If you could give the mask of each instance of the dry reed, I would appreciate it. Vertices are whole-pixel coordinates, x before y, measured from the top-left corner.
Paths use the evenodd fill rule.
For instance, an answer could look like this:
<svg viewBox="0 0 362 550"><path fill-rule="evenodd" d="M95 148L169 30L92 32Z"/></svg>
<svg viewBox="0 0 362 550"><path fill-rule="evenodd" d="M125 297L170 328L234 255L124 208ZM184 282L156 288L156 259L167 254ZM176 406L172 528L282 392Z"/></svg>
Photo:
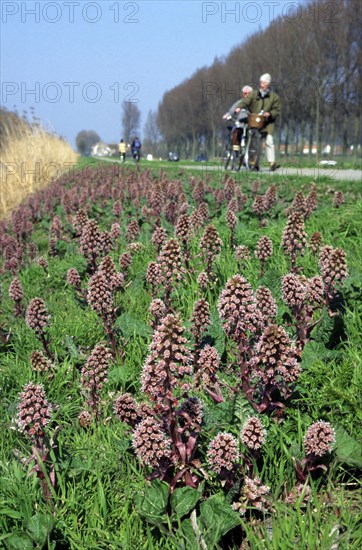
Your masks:
<svg viewBox="0 0 362 550"><path fill-rule="evenodd" d="M27 119L21 118L16 114L2 109L1 114L2 118L0 132L1 143L0 166L0 219L8 217L11 211L18 206L32 193L47 186L54 178L71 169L77 161L78 156L67 142L55 134L47 132L38 122L30 123Z"/></svg>

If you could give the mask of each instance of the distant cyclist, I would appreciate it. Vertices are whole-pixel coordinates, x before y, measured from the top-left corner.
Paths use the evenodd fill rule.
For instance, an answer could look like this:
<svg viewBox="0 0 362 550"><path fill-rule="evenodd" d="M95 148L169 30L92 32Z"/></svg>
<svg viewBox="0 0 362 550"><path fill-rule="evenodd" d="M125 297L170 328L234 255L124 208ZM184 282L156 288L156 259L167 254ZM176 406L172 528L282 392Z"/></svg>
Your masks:
<svg viewBox="0 0 362 550"><path fill-rule="evenodd" d="M240 110L247 109L252 113L259 114L263 114L266 120L265 126L261 131L261 136L265 139L266 147L266 156L271 171L275 170L281 166L275 163L275 151L273 135L274 129L274 125L276 118L281 114L281 104L279 95L270 89L271 78L270 74L266 73L260 76L259 82L260 86L258 90L252 91L246 98L242 98L238 103L235 110Z"/></svg>
<svg viewBox="0 0 362 550"><path fill-rule="evenodd" d="M140 157L141 147L141 143L138 137L135 137L133 141L132 142L131 147L133 158L137 161L139 161Z"/></svg>
<svg viewBox="0 0 362 550"><path fill-rule="evenodd" d="M119 143L118 150L119 148L119 155L123 162L125 162L127 145L122 138Z"/></svg>

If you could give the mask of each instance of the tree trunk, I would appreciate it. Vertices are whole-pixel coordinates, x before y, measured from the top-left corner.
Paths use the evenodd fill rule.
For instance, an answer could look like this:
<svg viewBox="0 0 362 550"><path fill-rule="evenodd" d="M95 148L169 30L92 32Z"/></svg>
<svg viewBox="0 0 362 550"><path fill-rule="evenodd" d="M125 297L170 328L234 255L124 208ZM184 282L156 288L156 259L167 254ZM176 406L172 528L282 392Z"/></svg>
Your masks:
<svg viewBox="0 0 362 550"><path fill-rule="evenodd" d="M299 142L297 142L301 144L301 151L298 146L297 144L297 146L296 153L300 153L303 154L304 145L305 141L305 122L304 118L303 118L300 125L300 131Z"/></svg>
<svg viewBox="0 0 362 550"><path fill-rule="evenodd" d="M360 141L359 142L361 124L360 117L361 114L360 111L355 114L354 121L354 125L353 146L353 154L355 166L357 169L358 161L358 148Z"/></svg>
<svg viewBox="0 0 362 550"><path fill-rule="evenodd" d="M347 112L345 112L343 117L342 128L342 154L344 157L347 153L348 145L348 121L349 117Z"/></svg>
<svg viewBox="0 0 362 550"><path fill-rule="evenodd" d="M285 156L288 157L289 155L289 124L286 124L285 127L285 148L284 153L285 151Z"/></svg>

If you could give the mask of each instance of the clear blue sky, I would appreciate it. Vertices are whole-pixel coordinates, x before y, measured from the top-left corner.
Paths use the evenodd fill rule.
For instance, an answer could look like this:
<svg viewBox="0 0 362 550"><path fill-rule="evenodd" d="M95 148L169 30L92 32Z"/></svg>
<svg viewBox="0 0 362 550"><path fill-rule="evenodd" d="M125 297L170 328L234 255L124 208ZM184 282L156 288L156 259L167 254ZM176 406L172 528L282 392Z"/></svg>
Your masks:
<svg viewBox="0 0 362 550"><path fill-rule="evenodd" d="M254 32L267 27L277 16L292 17L293 10L301 0L274 0L207 1L195 0L141 0L133 1L101 0L11 1L1 0L1 104L11 110L16 106L18 112L27 111L33 106L37 115L45 125L64 137L74 146L76 134L81 130L95 130L105 142L119 141L121 131L121 109L123 101L136 100L142 114L141 133L149 110L156 110L163 94L193 74L198 68L211 65L215 57L225 56Z"/></svg>

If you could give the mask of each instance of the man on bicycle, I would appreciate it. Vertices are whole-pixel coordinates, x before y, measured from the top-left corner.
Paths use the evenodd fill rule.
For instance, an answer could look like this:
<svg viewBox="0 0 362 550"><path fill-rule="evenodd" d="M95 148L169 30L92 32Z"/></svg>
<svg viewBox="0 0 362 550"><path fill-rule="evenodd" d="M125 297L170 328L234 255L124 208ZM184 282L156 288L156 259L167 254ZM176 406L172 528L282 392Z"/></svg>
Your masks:
<svg viewBox="0 0 362 550"><path fill-rule="evenodd" d="M133 158L138 161L140 158L141 147L141 143L138 137L135 137L133 141L132 142L131 147Z"/></svg>
<svg viewBox="0 0 362 550"><path fill-rule="evenodd" d="M273 135L274 129L274 124L277 117L281 112L281 104L279 95L270 89L271 78L270 74L266 73L259 78L260 88L257 90L252 91L246 98L242 98L236 105L235 111L246 109L255 114L262 114L265 118L265 126L260 130L261 136L265 139L266 147L266 156L271 171L274 171L281 166L275 163L275 151ZM259 171L259 166L255 166L254 169Z"/></svg>

